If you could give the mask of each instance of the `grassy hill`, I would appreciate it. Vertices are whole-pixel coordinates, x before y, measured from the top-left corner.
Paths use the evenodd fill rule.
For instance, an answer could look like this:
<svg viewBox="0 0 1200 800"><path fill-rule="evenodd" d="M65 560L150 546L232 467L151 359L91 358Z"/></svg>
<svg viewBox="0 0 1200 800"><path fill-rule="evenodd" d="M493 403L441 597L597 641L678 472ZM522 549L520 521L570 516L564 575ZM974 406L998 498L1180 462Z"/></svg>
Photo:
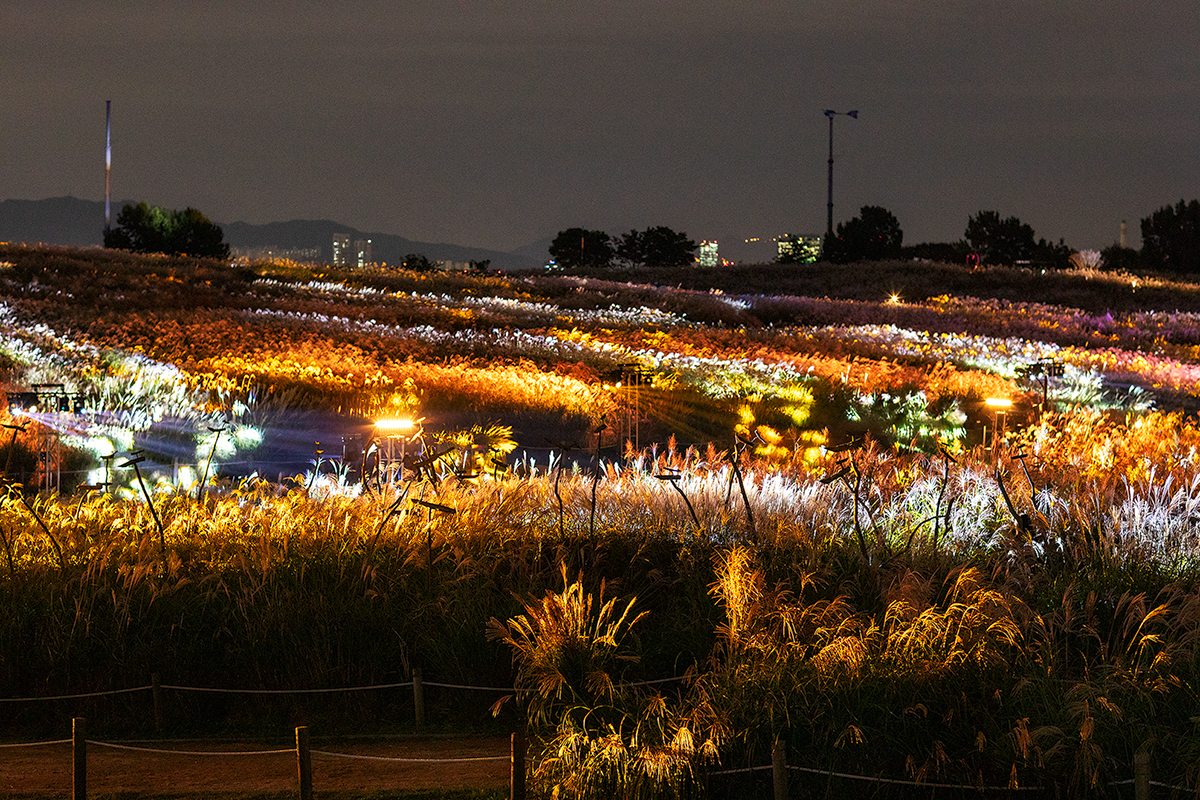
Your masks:
<svg viewBox="0 0 1200 800"><path fill-rule="evenodd" d="M266 262L246 267L100 251L0 246L0 363L11 389L58 383L86 400L79 414L33 411L8 418L13 441L31 450L48 429L97 456L114 452L110 492L40 498L13 485L0 499L0 678L7 697L42 697L143 687L151 673L173 686L283 690L248 702L196 692L172 700L170 734L279 730L303 722L325 731L412 731L408 694L301 694L403 682L419 667L430 684L430 718L448 729L531 726L537 789L580 797L739 796L762 790L753 777L780 742L805 796L840 797L869 784L878 796L1001 793L1033 787L1044 797L1116 796L1138 753L1149 753L1155 781L1195 792L1200 741L1200 426L1163 402L1195 397L1200 386L1200 317L1188 308L1196 288L1140 277L881 265L592 276L337 272ZM275 424L315 411L372 418L399 411L425 417L424 458L362 480L320 458L299 476L204 479L199 466L247 458ZM2 723L14 739L62 729L53 716L87 715L90 731L152 734L152 714L140 694L24 704ZM520 439L553 424L564 439L531 456ZM487 716L496 695L432 685L513 687L514 700ZM870 282L898 280L921 268L901 297L871 296ZM1060 366L1043 399L1035 364ZM155 459L121 468L138 446ZM1053 304L1051 287L1082 302Z"/></svg>

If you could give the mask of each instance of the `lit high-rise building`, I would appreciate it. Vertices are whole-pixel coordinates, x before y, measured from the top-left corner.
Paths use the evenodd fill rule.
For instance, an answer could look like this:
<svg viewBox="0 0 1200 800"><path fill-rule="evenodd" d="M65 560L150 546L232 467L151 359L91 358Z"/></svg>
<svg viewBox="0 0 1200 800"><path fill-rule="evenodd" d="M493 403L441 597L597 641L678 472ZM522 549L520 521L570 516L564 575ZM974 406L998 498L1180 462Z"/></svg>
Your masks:
<svg viewBox="0 0 1200 800"><path fill-rule="evenodd" d="M359 239L354 241L353 261L353 265L357 267L365 267L373 263L372 250L372 243L370 239Z"/></svg>
<svg viewBox="0 0 1200 800"><path fill-rule="evenodd" d="M350 253L351 240L349 234L334 234L332 245L332 266L348 266Z"/></svg>
<svg viewBox="0 0 1200 800"><path fill-rule="evenodd" d="M701 267L715 267L719 265L718 246L718 241L713 241L703 240L699 246L698 262Z"/></svg>
<svg viewBox="0 0 1200 800"><path fill-rule="evenodd" d="M776 238L777 246L777 261L788 263L815 263L820 257L822 240L820 236L811 236L791 234L785 234Z"/></svg>

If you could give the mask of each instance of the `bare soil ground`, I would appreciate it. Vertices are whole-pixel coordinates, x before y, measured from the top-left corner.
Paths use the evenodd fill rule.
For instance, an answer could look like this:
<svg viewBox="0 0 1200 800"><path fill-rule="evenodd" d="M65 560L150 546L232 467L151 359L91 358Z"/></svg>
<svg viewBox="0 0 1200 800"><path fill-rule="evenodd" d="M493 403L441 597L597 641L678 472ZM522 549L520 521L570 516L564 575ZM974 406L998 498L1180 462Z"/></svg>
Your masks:
<svg viewBox="0 0 1200 800"><path fill-rule="evenodd" d="M284 749L287 745L227 741L130 743L139 748L185 752L179 754L108 748L93 744L87 747L87 788L89 796L119 793L126 797L210 793L230 794L294 792L298 784L296 751L256 755L216 755L222 753ZM508 786L510 741L505 737L333 742L315 740L311 743L314 793L358 791L474 789L487 789ZM70 743L0 749L0 796L39 795L47 797L71 797L73 782L73 763ZM427 759L431 761L398 762L328 756L315 751L388 758Z"/></svg>

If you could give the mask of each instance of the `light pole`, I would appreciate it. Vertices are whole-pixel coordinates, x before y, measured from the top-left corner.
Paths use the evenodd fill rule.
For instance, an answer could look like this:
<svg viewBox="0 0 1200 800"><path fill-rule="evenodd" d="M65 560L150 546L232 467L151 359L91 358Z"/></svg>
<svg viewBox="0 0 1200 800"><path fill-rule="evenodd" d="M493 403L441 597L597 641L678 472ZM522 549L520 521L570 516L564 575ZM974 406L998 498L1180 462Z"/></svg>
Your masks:
<svg viewBox="0 0 1200 800"><path fill-rule="evenodd" d="M845 115L857 119L858 111L854 110L847 112L840 112L826 109L824 113L829 121L829 148L828 171L827 238L832 236L833 232L833 166L834 162L833 153L833 120L836 115Z"/></svg>

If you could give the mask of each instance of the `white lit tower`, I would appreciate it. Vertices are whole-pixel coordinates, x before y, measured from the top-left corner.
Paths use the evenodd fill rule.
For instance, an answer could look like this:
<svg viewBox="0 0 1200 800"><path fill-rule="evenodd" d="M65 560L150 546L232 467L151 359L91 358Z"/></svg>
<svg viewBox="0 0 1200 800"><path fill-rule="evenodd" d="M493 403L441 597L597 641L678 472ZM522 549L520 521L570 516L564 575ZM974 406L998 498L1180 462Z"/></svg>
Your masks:
<svg viewBox="0 0 1200 800"><path fill-rule="evenodd" d="M350 254L351 240L349 234L334 234L332 242L332 266L350 266Z"/></svg>

